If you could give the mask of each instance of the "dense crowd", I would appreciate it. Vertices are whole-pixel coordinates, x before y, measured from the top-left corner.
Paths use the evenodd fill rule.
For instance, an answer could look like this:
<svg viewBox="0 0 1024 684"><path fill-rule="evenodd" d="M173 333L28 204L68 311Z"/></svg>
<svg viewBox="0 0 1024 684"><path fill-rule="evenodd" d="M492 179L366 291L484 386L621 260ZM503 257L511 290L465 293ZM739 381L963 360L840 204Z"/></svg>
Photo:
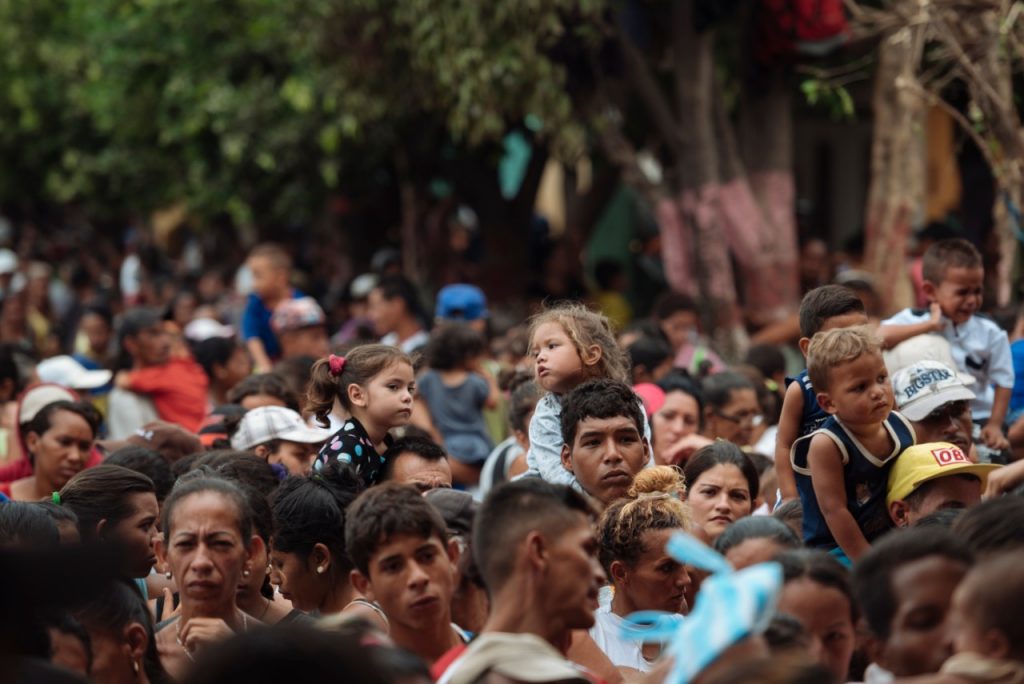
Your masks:
<svg viewBox="0 0 1024 684"><path fill-rule="evenodd" d="M456 282L438 289L429 319L420 288L402 275L397 255L388 252L343 284L315 284L281 245L259 244L232 275L202 268L202 249L181 251L193 275L130 242L117 277L0 249L0 577L0 680L65 682L357 681L362 682L763 682L767 683L1024 682L1024 381L1024 324L1010 320L1005 329L981 313L984 270L978 250L960 238L931 243L920 259L917 285L924 305L879 321L868 282L811 283L781 344L757 343L735 360L701 333L697 303L684 293L664 291L641 319L607 281L589 301L551 299L521 320L497 315L480 287Z"/></svg>

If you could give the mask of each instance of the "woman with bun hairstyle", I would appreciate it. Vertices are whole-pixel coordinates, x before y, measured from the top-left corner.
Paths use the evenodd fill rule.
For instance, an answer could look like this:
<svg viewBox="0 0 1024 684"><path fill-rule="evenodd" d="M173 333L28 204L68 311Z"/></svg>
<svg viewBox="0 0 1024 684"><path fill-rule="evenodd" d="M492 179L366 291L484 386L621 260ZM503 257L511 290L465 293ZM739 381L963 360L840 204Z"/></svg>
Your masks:
<svg viewBox="0 0 1024 684"><path fill-rule="evenodd" d="M686 495L682 474L672 466L657 466L639 471L625 498L616 501L605 510L598 523L599 556L614 590L611 605L598 609L590 635L616 667L647 672L659 654L659 646L621 637L621 629L625 616L637 611L654 610L685 614L688 610L686 594L692 580L686 568L666 553L665 546L673 534L687 531L690 525L690 513L682 498Z"/></svg>
<svg viewBox="0 0 1024 684"><path fill-rule="evenodd" d="M345 551L345 511L363 489L362 482L351 467L333 460L318 472L308 477L292 477L285 480L274 495L272 503L274 526L271 557L271 579L282 595L297 609L320 616L336 614L365 618L381 629L387 631L387 621L380 608L360 595L351 585L349 579L353 566Z"/></svg>

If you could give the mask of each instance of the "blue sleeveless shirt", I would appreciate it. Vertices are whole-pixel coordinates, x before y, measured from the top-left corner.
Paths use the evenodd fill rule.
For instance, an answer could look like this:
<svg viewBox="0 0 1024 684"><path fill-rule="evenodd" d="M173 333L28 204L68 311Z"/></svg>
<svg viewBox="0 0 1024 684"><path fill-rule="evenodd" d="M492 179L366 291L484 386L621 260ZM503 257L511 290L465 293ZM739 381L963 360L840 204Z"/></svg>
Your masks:
<svg viewBox="0 0 1024 684"><path fill-rule="evenodd" d="M785 382L786 389L794 382L799 382L803 397L803 406L798 438L803 437L810 434L822 426L829 416L820 406L817 400L816 393L812 386L806 369L794 377L786 377Z"/></svg>
<svg viewBox="0 0 1024 684"><path fill-rule="evenodd" d="M813 489L807 457L811 440L815 434L825 434L835 443L842 457L847 507L867 540L872 541L892 527L885 503L889 471L897 456L916 442L912 425L896 411L890 413L884 424L894 445L891 452L882 459L873 455L854 437L845 430L836 416L830 416L818 430L797 440L791 451L791 461L803 510L803 535L807 547L830 550L838 547L821 511Z"/></svg>

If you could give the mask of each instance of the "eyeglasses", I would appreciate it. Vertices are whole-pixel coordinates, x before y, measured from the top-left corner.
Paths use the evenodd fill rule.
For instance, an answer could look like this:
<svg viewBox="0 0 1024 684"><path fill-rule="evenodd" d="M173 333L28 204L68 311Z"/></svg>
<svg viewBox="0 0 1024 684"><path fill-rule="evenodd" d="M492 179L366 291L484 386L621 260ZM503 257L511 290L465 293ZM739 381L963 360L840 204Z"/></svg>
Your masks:
<svg viewBox="0 0 1024 684"><path fill-rule="evenodd" d="M712 413L719 417L735 424L740 424L749 423L756 427L761 425L765 419L762 414L754 412L738 414L727 414L716 410Z"/></svg>
<svg viewBox="0 0 1024 684"><path fill-rule="evenodd" d="M947 403L932 411L920 421L924 423L939 424L945 424L959 419L965 416L968 412L970 407L969 402L962 400Z"/></svg>

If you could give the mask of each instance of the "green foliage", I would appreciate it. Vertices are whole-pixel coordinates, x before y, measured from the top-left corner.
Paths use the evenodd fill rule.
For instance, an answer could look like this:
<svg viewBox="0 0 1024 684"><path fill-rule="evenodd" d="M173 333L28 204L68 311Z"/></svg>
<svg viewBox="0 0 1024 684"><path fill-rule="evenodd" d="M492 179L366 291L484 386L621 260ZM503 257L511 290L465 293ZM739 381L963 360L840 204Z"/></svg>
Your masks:
<svg viewBox="0 0 1024 684"><path fill-rule="evenodd" d="M427 143L425 131L439 129L457 145L472 147L494 143L529 117L541 123L534 136L572 154L580 148L583 134L573 115L564 68L547 53L566 33L565 13L597 10L596 0L501 0L489 3L442 0L9 0L0 3L0 136L0 199L85 203L97 211L149 210L183 200L200 216L229 212L237 220L267 223L314 216L332 193L356 191L377 169L391 165L397 149L437 155L436 142Z"/></svg>
<svg viewBox="0 0 1024 684"><path fill-rule="evenodd" d="M833 120L853 120L855 116L855 107L852 97L844 86L831 84L827 81L812 78L803 81L800 86L808 104L813 107L821 107L825 109Z"/></svg>

